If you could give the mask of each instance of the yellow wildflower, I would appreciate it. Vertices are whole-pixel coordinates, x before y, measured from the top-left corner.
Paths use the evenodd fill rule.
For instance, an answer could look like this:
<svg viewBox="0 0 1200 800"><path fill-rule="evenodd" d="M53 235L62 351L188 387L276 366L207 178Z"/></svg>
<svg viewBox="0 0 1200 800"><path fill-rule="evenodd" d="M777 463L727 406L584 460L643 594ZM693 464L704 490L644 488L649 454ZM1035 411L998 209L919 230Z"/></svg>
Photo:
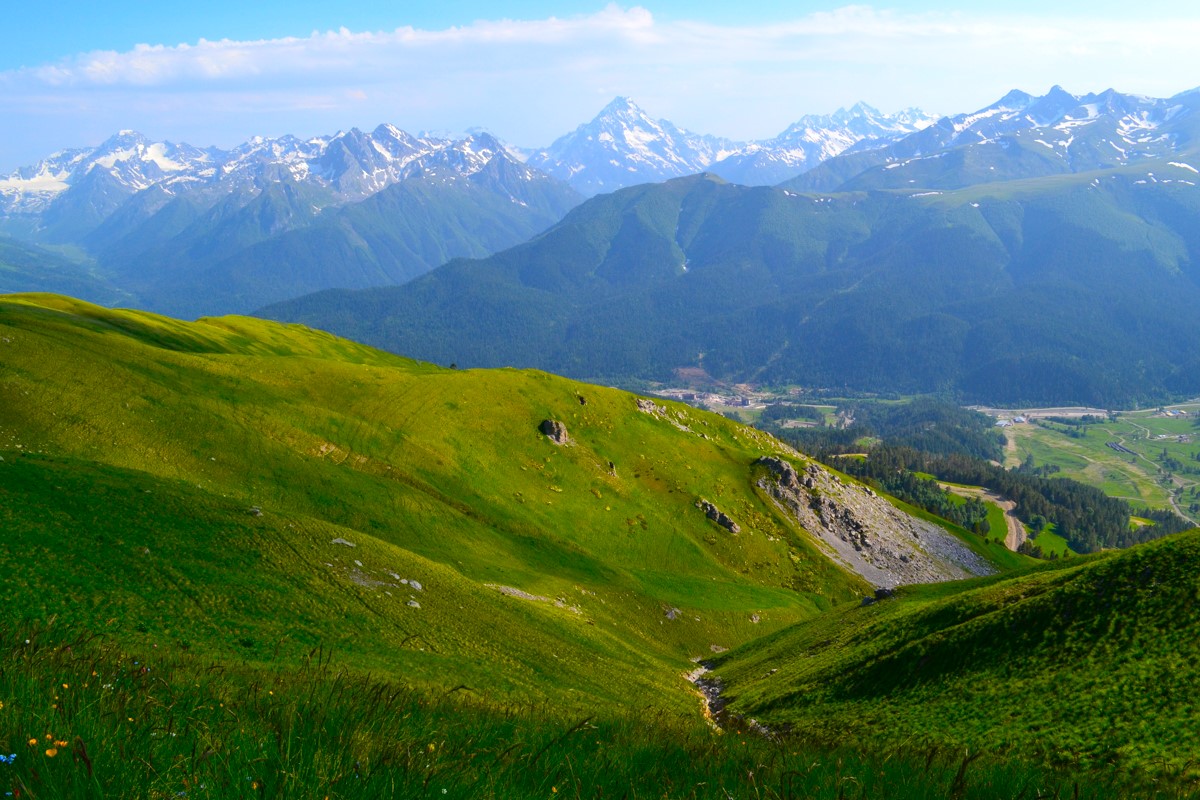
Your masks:
<svg viewBox="0 0 1200 800"><path fill-rule="evenodd" d="M62 740L56 740L55 743L56 747L64 747L68 746L69 742Z"/></svg>
<svg viewBox="0 0 1200 800"><path fill-rule="evenodd" d="M45 750L45 756L52 758L56 756L58 752L57 748L49 748Z"/></svg>
<svg viewBox="0 0 1200 800"><path fill-rule="evenodd" d="M35 746L38 744L38 740L35 738L31 738L28 743L31 746Z"/></svg>

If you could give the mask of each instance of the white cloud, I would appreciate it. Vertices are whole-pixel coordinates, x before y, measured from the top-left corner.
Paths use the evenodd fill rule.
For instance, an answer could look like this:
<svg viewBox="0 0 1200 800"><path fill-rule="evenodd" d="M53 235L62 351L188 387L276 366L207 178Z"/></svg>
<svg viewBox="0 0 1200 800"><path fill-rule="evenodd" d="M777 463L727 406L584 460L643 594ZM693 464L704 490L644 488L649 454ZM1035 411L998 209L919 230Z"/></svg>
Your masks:
<svg viewBox="0 0 1200 800"><path fill-rule="evenodd" d="M912 14L856 5L767 25L724 26L690 21L661 22L645 9L610 6L591 15L528 21L496 20L433 31L408 27L382 32L331 31L284 39L141 45L128 52L88 52L52 64L0 73L0 111L12 132L0 144L0 166L26 163L32 148L85 144L116 128L141 127L149 134L207 144L231 144L255 133L316 133L389 121L408 128L462 129L479 123L520 144L544 144L589 117L614 94L630 95L650 112L698 130L741 138L773 136L805 112L824 112L862 99L888 110L912 104L947 113L976 109L1014 87L1037 93L1057 82L1078 93L1109 88L1166 96L1190 87L1188 76L1200 75L1200 16L1137 21L1074 17L1017 17L974 12Z"/></svg>

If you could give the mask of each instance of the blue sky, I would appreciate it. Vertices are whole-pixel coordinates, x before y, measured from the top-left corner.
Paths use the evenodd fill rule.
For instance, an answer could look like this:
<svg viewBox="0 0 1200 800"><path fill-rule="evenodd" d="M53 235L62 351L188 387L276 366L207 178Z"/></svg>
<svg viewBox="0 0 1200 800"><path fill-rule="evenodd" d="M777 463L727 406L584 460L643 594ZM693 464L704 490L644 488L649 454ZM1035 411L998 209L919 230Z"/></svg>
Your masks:
<svg viewBox="0 0 1200 800"><path fill-rule="evenodd" d="M1009 2L975 9L937 0L903 3L760 2L741 4L668 0L608 5L578 0L432 3L308 0L284 3L221 0L165 6L122 0L102 3L69 1L55 4L55 14L31 2L5 4L5 28L11 35L0 50L0 173L28 163L58 148L96 144L120 128L135 128L154 138L228 147L253 135L310 135L391 122L409 130L459 131L479 125L518 145L541 146L587 119L616 94L630 96L651 114L698 131L744 139L771 137L805 113L825 113L862 99L886 111L915 105L941 114L975 110L1014 88L1041 93L1056 83L1077 94L1110 88L1164 97L1200 84L1200 12L1181 2Z"/></svg>

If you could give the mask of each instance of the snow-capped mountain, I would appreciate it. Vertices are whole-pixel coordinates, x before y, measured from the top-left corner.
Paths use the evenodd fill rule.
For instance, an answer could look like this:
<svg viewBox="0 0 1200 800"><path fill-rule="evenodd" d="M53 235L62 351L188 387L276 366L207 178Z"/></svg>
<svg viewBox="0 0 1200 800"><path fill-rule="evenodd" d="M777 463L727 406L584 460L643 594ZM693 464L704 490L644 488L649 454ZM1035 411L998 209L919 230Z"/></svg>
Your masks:
<svg viewBox="0 0 1200 800"><path fill-rule="evenodd" d="M827 161L794 181L797 188L827 191L839 188L902 188L906 187L953 188L975 183L1109 168L1186 153L1200 143L1200 117L1195 112L1200 106L1200 94L1194 91L1163 99L1120 93L1110 89L1100 93L1073 95L1056 85L1042 97L1015 90L978 111L940 119L932 125L881 148L864 153L852 151Z"/></svg>
<svg viewBox="0 0 1200 800"><path fill-rule="evenodd" d="M475 135L459 140L413 136L391 125L381 125L369 133L354 129L329 136L302 140L290 135L277 138L256 137L230 150L151 141L135 131L122 131L97 147L65 150L0 179L0 213L40 214L70 194L103 189L106 199L89 198L85 204L98 207L114 206L153 185L169 195L208 193L215 198L237 191L257 191L278 181L292 181L329 190L331 202L347 202L365 198L395 183L417 176L464 177L478 172L494 157L513 160L506 149L490 135Z"/></svg>
<svg viewBox="0 0 1200 800"><path fill-rule="evenodd" d="M95 148L78 148L58 152L32 166L21 168L0 180L0 210L33 213L44 210L55 198L94 169L103 170L131 194L155 184L171 182L178 179L196 179L210 173L219 159L219 151L199 149L186 144L178 146L168 142L151 142L135 131L123 130Z"/></svg>
<svg viewBox="0 0 1200 800"><path fill-rule="evenodd" d="M774 139L749 143L740 151L711 166L709 170L732 182L750 185L773 185L793 177L828 159L846 152L882 146L930 126L938 118L913 107L893 114L885 114L861 102L848 109L839 109L831 115L805 115Z"/></svg>
<svg viewBox="0 0 1200 800"><path fill-rule="evenodd" d="M751 185L769 185L783 181L851 148L891 142L930 125L937 118L912 108L890 116L861 103L830 115L803 117L774 139L746 143L693 133L679 128L666 120L654 120L628 98L617 97L589 122L528 157L529 163L564 181L588 196L639 183L654 182L708 170L731 181Z"/></svg>
<svg viewBox="0 0 1200 800"><path fill-rule="evenodd" d="M743 144L711 136L696 134L679 128L666 120L654 120L628 98L617 97L592 120L558 139L548 147L529 156L528 163L568 183L578 191L589 196L640 183L660 181L702 171L711 164L740 149Z"/></svg>

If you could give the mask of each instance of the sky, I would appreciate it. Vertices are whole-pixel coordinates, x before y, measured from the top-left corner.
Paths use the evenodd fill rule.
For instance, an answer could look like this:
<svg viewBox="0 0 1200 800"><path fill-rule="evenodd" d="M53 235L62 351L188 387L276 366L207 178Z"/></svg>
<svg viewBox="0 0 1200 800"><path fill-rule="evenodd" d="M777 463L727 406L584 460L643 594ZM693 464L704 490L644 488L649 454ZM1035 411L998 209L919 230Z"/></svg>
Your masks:
<svg viewBox="0 0 1200 800"><path fill-rule="evenodd" d="M331 3L327 0L211 0L172 7L129 0L60 0L52 15L36 3L5 3L6 43L0 49L0 175L67 147L94 146L121 129L136 129L154 139L229 147L256 135L317 135L388 122L411 132L456 133L481 126L516 146L543 146L591 118L616 95L630 97L651 115L695 131L742 140L772 138L805 113L828 113L861 100L887 112L915 106L940 115L974 111L1016 88L1040 95L1057 83L1076 95L1107 89L1163 97L1200 86L1200 8L1191 2L1015 1L964 10L961 2L842 3L770 0L738 4L708 0L651 0L638 4L559 0Z"/></svg>

